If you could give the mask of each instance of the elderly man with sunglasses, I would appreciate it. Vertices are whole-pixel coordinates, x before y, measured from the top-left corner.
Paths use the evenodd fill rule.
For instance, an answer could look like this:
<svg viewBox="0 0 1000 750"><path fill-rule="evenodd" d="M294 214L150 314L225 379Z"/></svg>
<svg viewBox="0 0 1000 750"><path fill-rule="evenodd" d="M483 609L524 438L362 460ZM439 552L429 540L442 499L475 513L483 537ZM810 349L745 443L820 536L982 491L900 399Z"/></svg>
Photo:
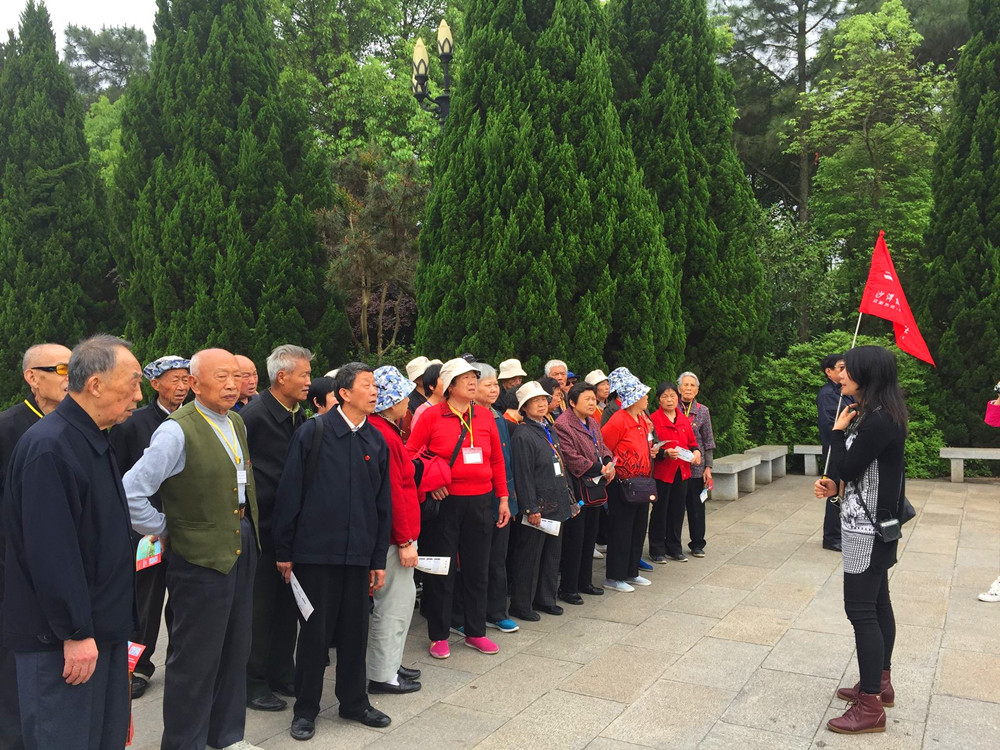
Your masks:
<svg viewBox="0 0 1000 750"><path fill-rule="evenodd" d="M71 351L61 344L45 343L32 346L23 354L22 371L30 392L24 400L0 413L0 497L2 495L6 471L17 442L28 429L45 415L54 410L67 394L68 366ZM22 740L15 667L13 654L0 645L0 747L15 750L24 747ZM0 526L0 604L3 600L5 543Z"/></svg>

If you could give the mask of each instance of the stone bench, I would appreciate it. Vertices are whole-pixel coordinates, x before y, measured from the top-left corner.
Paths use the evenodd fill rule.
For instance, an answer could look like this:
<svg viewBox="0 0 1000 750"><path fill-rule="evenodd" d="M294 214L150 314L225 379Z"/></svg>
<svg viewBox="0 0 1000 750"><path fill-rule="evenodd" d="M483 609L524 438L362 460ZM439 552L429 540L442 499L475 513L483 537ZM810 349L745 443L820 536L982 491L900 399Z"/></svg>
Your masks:
<svg viewBox="0 0 1000 750"><path fill-rule="evenodd" d="M761 456L757 454L736 454L714 459L712 471L714 486L711 498L719 500L737 500L740 492L753 492L756 487L756 469L761 463Z"/></svg>
<svg viewBox="0 0 1000 750"><path fill-rule="evenodd" d="M819 457L822 456L823 449L821 445L793 445L793 455L803 455L805 463L804 467L806 476L820 476Z"/></svg>
<svg viewBox="0 0 1000 750"><path fill-rule="evenodd" d="M964 482L964 460L1000 460L1000 448L949 447L941 447L940 452L940 458L951 460L951 482L958 483Z"/></svg>
<svg viewBox="0 0 1000 750"><path fill-rule="evenodd" d="M756 469L755 481L759 484L769 484L775 479L786 476L786 457L789 449L784 445L765 445L748 449L747 453L761 456L761 463Z"/></svg>

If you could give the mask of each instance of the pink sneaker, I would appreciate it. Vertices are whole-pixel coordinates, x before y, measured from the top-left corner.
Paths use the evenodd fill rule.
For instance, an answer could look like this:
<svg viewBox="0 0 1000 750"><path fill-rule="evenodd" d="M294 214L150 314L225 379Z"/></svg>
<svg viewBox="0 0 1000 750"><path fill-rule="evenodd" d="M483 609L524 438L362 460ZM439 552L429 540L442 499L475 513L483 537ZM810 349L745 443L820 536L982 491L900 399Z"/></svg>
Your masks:
<svg viewBox="0 0 1000 750"><path fill-rule="evenodd" d="M432 641L429 651L431 656L437 659L447 659L450 655L450 650L448 640L441 640L439 641Z"/></svg>
<svg viewBox="0 0 1000 750"><path fill-rule="evenodd" d="M465 645L475 649L485 654L496 654L499 650L499 646L487 637L465 637Z"/></svg>

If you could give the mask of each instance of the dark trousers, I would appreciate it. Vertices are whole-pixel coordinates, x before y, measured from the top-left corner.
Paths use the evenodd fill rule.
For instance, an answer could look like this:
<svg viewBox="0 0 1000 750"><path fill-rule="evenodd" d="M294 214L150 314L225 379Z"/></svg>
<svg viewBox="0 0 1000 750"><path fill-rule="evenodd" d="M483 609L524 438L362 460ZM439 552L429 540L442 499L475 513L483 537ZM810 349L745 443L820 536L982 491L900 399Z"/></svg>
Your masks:
<svg viewBox="0 0 1000 750"><path fill-rule="evenodd" d="M706 531L706 516L705 505L701 500L700 495L704 487L704 481L702 477L693 477L686 481L686 508L690 541L688 546L690 550L700 549L704 550L707 546L705 537Z"/></svg>
<svg viewBox="0 0 1000 750"><path fill-rule="evenodd" d="M132 640L146 646L135 668L134 673L148 680L152 677L155 670L152 660L158 638L166 593L166 565L162 558L160 563L135 573L136 606L138 615L138 628L133 631ZM171 618L168 611L168 623Z"/></svg>
<svg viewBox="0 0 1000 750"><path fill-rule="evenodd" d="M609 525L606 570L607 578L613 580L625 580L638 576L638 565L641 557L644 538L646 533L649 510L649 504L630 504L624 498L619 482L613 480L608 486Z"/></svg>
<svg viewBox="0 0 1000 750"><path fill-rule="evenodd" d="M890 669L896 629L893 610L890 599L888 583L888 571L870 568L862 574L844 574L844 591L845 611L854 629L860 676L860 688L862 692L873 694L881 693L881 671Z"/></svg>
<svg viewBox="0 0 1000 750"><path fill-rule="evenodd" d="M560 564L560 577L559 592L563 594L578 593L581 588L592 585L593 567L593 553L600 520L604 513L603 506L583 506L577 516L564 522L562 528L562 550Z"/></svg>
<svg viewBox="0 0 1000 750"><path fill-rule="evenodd" d="M841 529L840 506L830 503L828 499L824 501L825 511L824 511L823 534L823 545L828 547L841 545ZM825 467L826 463L826 458L829 448L825 447L820 459L821 465Z"/></svg>
<svg viewBox="0 0 1000 750"><path fill-rule="evenodd" d="M337 647L335 691L341 716L356 717L370 706L366 691L366 660L369 614L369 570L364 566L295 564L294 573L314 609L309 619L301 624L296 657L294 716L314 721L319 713L329 646L332 641Z"/></svg>
<svg viewBox="0 0 1000 750"><path fill-rule="evenodd" d="M295 677L294 652L297 634L298 610L290 586L286 584L276 568L276 559L271 551L260 554L256 570L253 593L252 642L247 669L247 699L252 700L270 695L272 691L272 686L293 684Z"/></svg>
<svg viewBox="0 0 1000 750"><path fill-rule="evenodd" d="M687 496L687 481L680 479L679 468L672 483L656 480L657 498L650 511L648 536L649 540L649 553L651 557L667 555L676 556L681 555L683 551L681 539Z"/></svg>
<svg viewBox="0 0 1000 750"><path fill-rule="evenodd" d="M502 528L493 527L488 570L486 621L495 623L507 618L508 590L507 561L509 540L514 519L513 518ZM464 597L453 595L452 624L457 627L464 626ZM463 585L461 580L462 572L458 570L454 589L461 591Z"/></svg>
<svg viewBox="0 0 1000 750"><path fill-rule="evenodd" d="M598 529L596 539L596 544L607 545L608 540L609 514L609 508L607 502L601 509L599 516Z"/></svg>
<svg viewBox="0 0 1000 750"><path fill-rule="evenodd" d="M556 597L562 535L554 536L534 528L522 527L518 536L515 554L515 569L511 585L511 610L522 613L533 610L535 605L552 606L556 604Z"/></svg>
<svg viewBox="0 0 1000 750"><path fill-rule="evenodd" d="M0 645L0 748L12 750L22 750L24 744L22 739L21 720L19 704L16 661L14 652Z"/></svg>
<svg viewBox="0 0 1000 750"><path fill-rule="evenodd" d="M242 552L228 574L192 564L176 553L166 552L167 580L172 616L170 624L164 685L162 750L200 750L209 745L222 748L243 739L246 713L246 666L250 651L253 583L257 558L256 538L249 517L241 521Z"/></svg>
<svg viewBox="0 0 1000 750"><path fill-rule="evenodd" d="M451 621L453 596L463 596L465 633L467 637L484 637L485 633L490 545L494 524L493 517L493 494L470 496L450 495L440 502L439 515L421 528L420 549L424 555L452 558L448 576L430 575L425 577L421 611L427 620L429 637L431 641L447 640ZM461 588L456 590L456 568L459 563L462 569Z"/></svg>
<svg viewBox="0 0 1000 750"><path fill-rule="evenodd" d="M127 643L98 644L98 658L94 674L85 684L74 686L68 685L62 675L65 661L63 650L17 653L16 660L24 745L29 750L117 750L124 747L128 734L130 713L127 654Z"/></svg>

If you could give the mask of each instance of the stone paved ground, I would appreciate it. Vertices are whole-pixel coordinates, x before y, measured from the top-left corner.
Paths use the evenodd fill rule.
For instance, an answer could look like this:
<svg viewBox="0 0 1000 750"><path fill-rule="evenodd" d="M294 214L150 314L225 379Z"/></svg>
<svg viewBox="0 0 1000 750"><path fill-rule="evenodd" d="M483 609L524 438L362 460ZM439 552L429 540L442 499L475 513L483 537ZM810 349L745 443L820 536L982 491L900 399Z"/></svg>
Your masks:
<svg viewBox="0 0 1000 750"><path fill-rule="evenodd" d="M811 496L811 479L791 475L732 503L710 503L708 557L658 567L651 575L653 585L630 594L610 593L538 623L525 623L517 634L499 634L500 654L483 656L452 638L452 657L442 662L428 657L424 621L416 614L404 662L422 669L424 690L410 696L372 697L394 719L389 730L373 730L337 717L333 679L329 679L315 738L307 746L289 738L290 709L278 714L248 713L247 739L266 748L356 749L535 748L749 750L803 750L807 748L1000 749L1000 605L976 601L1000 569L1000 484L909 481L908 495L921 514L906 530L891 585L898 627L894 664L895 701L885 735L846 737L824 730L825 722L845 709L834 689L857 680L852 632L843 612L840 556L820 548L821 507ZM146 696L135 703L136 748L156 748L161 728L162 681L158 674Z"/></svg>

